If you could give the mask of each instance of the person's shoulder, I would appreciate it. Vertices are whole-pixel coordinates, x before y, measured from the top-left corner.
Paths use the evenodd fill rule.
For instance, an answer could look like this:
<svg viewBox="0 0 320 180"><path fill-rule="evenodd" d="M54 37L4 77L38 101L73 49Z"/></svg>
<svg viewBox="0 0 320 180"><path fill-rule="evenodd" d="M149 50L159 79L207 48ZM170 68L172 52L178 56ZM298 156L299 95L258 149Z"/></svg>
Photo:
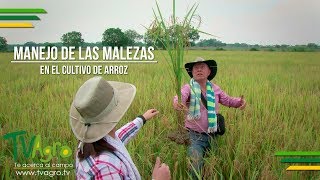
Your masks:
<svg viewBox="0 0 320 180"><path fill-rule="evenodd" d="M106 151L104 151L94 158L97 163L102 163L115 162L120 161L118 157L112 152Z"/></svg>
<svg viewBox="0 0 320 180"><path fill-rule="evenodd" d="M79 173L83 172L87 173L95 171L101 171L106 168L110 171L115 172L121 172L123 165L121 161L114 153L106 151L103 152L97 156L94 157L90 156L83 160L77 163L80 163L76 166L78 167L77 170Z"/></svg>
<svg viewBox="0 0 320 180"><path fill-rule="evenodd" d="M100 157L98 156L94 157L90 156L80 161L78 161L77 168L78 166L77 171L81 172L85 172L86 173L91 172L93 168L94 168L99 170L104 167L101 164Z"/></svg>
<svg viewBox="0 0 320 180"><path fill-rule="evenodd" d="M219 87L217 84L216 84L212 82L211 81L211 85L215 92L221 91L220 85Z"/></svg>
<svg viewBox="0 0 320 180"><path fill-rule="evenodd" d="M107 151L105 151L100 154L96 160L98 168L99 166L100 168L98 169L106 168L107 166L110 171L122 172L126 171L123 168L123 163L119 158L119 157L115 155L115 153Z"/></svg>
<svg viewBox="0 0 320 180"><path fill-rule="evenodd" d="M220 86L219 86L213 82L210 81L212 87L216 89L220 89Z"/></svg>
<svg viewBox="0 0 320 180"><path fill-rule="evenodd" d="M184 84L182 87L182 89L190 89L190 85L188 84Z"/></svg>

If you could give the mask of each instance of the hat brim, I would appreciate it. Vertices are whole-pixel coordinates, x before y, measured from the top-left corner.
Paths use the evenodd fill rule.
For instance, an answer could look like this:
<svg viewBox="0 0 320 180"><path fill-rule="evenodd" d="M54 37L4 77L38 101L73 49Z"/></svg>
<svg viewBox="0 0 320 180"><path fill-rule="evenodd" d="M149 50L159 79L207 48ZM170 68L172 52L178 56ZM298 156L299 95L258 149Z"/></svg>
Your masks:
<svg viewBox="0 0 320 180"><path fill-rule="evenodd" d="M190 62L185 64L185 68L191 78L193 77L192 73L192 69L195 64L200 63L206 63L211 71L209 77L208 75L208 80L212 80L216 75L217 71L217 64L215 60L206 60L204 61L200 61Z"/></svg>
<svg viewBox="0 0 320 180"><path fill-rule="evenodd" d="M72 128L73 133L75 134L76 138L83 142L87 143L91 143L97 141L102 138L110 132L117 124L130 106L135 96L136 92L136 88L134 85L127 83L111 81L107 81L117 92L117 98L118 102L111 112L104 116L99 120L97 119L98 124L91 123L91 125L86 127L83 118L74 106L74 101L71 105L70 110L70 116L69 121ZM113 123L107 123L111 121ZM84 137L84 133L86 133L85 135ZM87 128L87 130L84 129Z"/></svg>

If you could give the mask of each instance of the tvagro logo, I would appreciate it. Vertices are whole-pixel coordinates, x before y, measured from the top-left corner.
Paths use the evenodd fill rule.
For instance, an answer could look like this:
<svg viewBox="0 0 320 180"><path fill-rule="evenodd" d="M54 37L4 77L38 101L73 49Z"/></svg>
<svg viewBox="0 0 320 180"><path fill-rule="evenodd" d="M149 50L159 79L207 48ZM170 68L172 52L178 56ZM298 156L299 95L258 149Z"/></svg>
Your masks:
<svg viewBox="0 0 320 180"><path fill-rule="evenodd" d="M41 19L37 16L33 14L44 14L48 13L43 9L37 8L0 8L0 28L34 28L33 24L29 21L38 21Z"/></svg>
<svg viewBox="0 0 320 180"><path fill-rule="evenodd" d="M63 145L59 142L55 142L51 145L46 146L44 147L41 140L41 136L39 135L33 135L29 143L27 143L25 138L26 132L27 131L18 131L14 132L8 133L3 136L4 140L12 141L13 145L13 156L15 161L17 161L18 157L18 145L21 145L22 152L24 157L26 158L30 158L31 157L32 159L37 158L40 156L40 161L44 163L48 162L54 157L68 158L72 155L72 151L71 148L66 145Z"/></svg>
<svg viewBox="0 0 320 180"><path fill-rule="evenodd" d="M299 165L289 165L289 167L285 170L290 171L319 171L320 169L320 151L279 151L274 154L277 156L282 156L285 158L281 159L281 163L288 163L301 164Z"/></svg>

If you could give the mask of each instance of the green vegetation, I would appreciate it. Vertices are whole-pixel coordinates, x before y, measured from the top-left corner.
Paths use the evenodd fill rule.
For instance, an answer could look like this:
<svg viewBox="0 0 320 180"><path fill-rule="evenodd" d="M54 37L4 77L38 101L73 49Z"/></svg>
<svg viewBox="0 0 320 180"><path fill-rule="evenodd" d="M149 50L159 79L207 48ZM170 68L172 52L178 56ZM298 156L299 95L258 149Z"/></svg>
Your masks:
<svg viewBox="0 0 320 180"><path fill-rule="evenodd" d="M105 30L103 34L102 41L102 45L105 46L110 46L114 47L127 46L128 43L128 39L125 34L120 28L110 28L106 30Z"/></svg>
<svg viewBox="0 0 320 180"><path fill-rule="evenodd" d="M227 133L217 139L217 144L206 158L204 179L320 179L319 172L296 171L286 172L288 164L280 163L280 158L273 155L278 151L319 151L320 147L319 95L320 89L320 52L278 52L256 51L211 51L189 50L184 58L189 62L198 56L217 60L218 66L218 73L214 80L224 91L233 96L239 96L243 94L247 101L248 105L244 111L221 106L221 113L226 117ZM32 176L19 177L15 176L12 142L3 140L3 135L10 132L21 130L27 131L26 141L30 141L32 135L39 134L42 138L43 146L50 145L54 142L59 142L72 148L76 149L77 141L72 132L69 125L69 108L74 95L79 86L92 75L39 75L39 64L11 64L13 53L0 53L0 97L1 101L0 110L0 179L45 179L46 176L30 177ZM179 114L172 108L172 98L175 94L175 87L168 73L168 66L160 52L155 51L157 64L129 64L129 75L105 75L104 79L128 82L134 84L137 88L137 94L133 103L124 117L120 122L119 126L131 120L149 108L156 108L161 112L158 116L144 126L133 141L129 143L128 149L144 180L149 179L156 156L160 156L162 160L169 165L174 179L187 179L186 168L186 147L178 145L165 138L167 133L177 128ZM40 159L25 159L19 146L18 163L39 163ZM74 163L73 155L67 159L53 158L51 163ZM187 83L189 78L184 71L183 83ZM74 179L74 170L71 175L61 179Z"/></svg>
<svg viewBox="0 0 320 180"><path fill-rule="evenodd" d="M0 37L0 52L6 51L7 49L7 42L6 38L2 37Z"/></svg>
<svg viewBox="0 0 320 180"><path fill-rule="evenodd" d="M165 20L157 2L157 10L154 10L154 22L150 26L150 27L147 31L151 40L156 47L160 47L166 50L166 54L163 54L163 57L167 62L170 68L169 69L174 74L173 78L175 83L175 88L180 103L181 97L181 90L183 70L185 52L185 48L188 46L190 38L189 37L191 33L189 32L198 32L198 30L193 28L191 24L194 18L197 7L198 6L194 5L189 9L184 18L180 21L176 18L175 13L175 0L173 0L173 15L169 23ZM166 55L170 57L168 59Z"/></svg>
<svg viewBox="0 0 320 180"><path fill-rule="evenodd" d="M82 39L82 34L80 32L72 31L73 32L69 32L63 35L62 34L61 40L64 46L73 46L77 47L82 46L82 45L84 41L84 39Z"/></svg>
<svg viewBox="0 0 320 180"><path fill-rule="evenodd" d="M130 30L126 30L124 33L125 35L128 39L127 45L129 46L133 46L137 45L140 41L141 40L143 39L143 36L138 33L134 30L128 29Z"/></svg>

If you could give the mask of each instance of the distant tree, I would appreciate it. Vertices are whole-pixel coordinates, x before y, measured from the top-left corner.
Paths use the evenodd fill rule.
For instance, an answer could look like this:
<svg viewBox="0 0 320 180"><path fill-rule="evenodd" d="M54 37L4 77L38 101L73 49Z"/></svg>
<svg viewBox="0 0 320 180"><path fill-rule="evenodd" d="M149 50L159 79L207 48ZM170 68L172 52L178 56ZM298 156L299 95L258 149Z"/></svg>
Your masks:
<svg viewBox="0 0 320 180"><path fill-rule="evenodd" d="M219 51L224 51L225 49L221 47L217 47L216 50Z"/></svg>
<svg viewBox="0 0 320 180"><path fill-rule="evenodd" d="M249 45L245 43L241 43L241 45L240 43L241 47L248 48L249 46Z"/></svg>
<svg viewBox="0 0 320 180"><path fill-rule="evenodd" d="M142 47L146 46L147 45L140 41L138 42L137 43L136 41L135 46Z"/></svg>
<svg viewBox="0 0 320 180"><path fill-rule="evenodd" d="M251 50L249 51L258 51L260 50L254 47L249 49Z"/></svg>
<svg viewBox="0 0 320 180"><path fill-rule="evenodd" d="M128 40L127 44L128 46L132 46L136 44L142 39L143 39L143 36L138 33L134 30L129 30L131 29L127 30L124 33Z"/></svg>
<svg viewBox="0 0 320 180"><path fill-rule="evenodd" d="M239 43L234 43L233 46L236 47L241 47L241 44Z"/></svg>
<svg viewBox="0 0 320 180"><path fill-rule="evenodd" d="M8 46L6 38L2 37L0 37L0 52L8 51L7 50L7 48Z"/></svg>
<svg viewBox="0 0 320 180"><path fill-rule="evenodd" d="M253 45L254 48L260 48L262 47L258 44Z"/></svg>
<svg viewBox="0 0 320 180"><path fill-rule="evenodd" d="M274 47L279 50L282 51L288 51L290 49L290 45L284 44L280 45L275 45Z"/></svg>
<svg viewBox="0 0 320 180"><path fill-rule="evenodd" d="M45 49L48 50L48 48L53 48L51 47L55 46L55 44L47 42L45 44L44 42Z"/></svg>
<svg viewBox="0 0 320 180"><path fill-rule="evenodd" d="M290 50L290 51L295 52L304 52L308 51L305 45L295 45L291 47Z"/></svg>
<svg viewBox="0 0 320 180"><path fill-rule="evenodd" d="M198 31L196 29L192 28L188 31L190 32L188 34L190 46L194 46L197 44L195 43L198 39L199 41L200 36Z"/></svg>
<svg viewBox="0 0 320 180"><path fill-rule="evenodd" d="M96 41L95 46L100 47L102 47L102 45L103 47L102 42L97 42Z"/></svg>
<svg viewBox="0 0 320 180"><path fill-rule="evenodd" d="M315 49L318 48L318 45L314 43L308 43L307 46L309 48Z"/></svg>
<svg viewBox="0 0 320 180"><path fill-rule="evenodd" d="M289 46L290 48L290 46L286 44L282 44L280 47L283 49L287 49Z"/></svg>
<svg viewBox="0 0 320 180"><path fill-rule="evenodd" d="M28 42L27 42L22 46L27 47L34 47L38 46L37 43L33 42L34 41L30 41Z"/></svg>
<svg viewBox="0 0 320 180"><path fill-rule="evenodd" d="M221 41L214 39L203 39L205 40L200 40L200 41L197 45L197 46L204 47L221 47L226 46L226 44L221 42Z"/></svg>
<svg viewBox="0 0 320 180"><path fill-rule="evenodd" d="M72 31L73 32L69 32L65 34L64 33L62 37L61 36L61 40L64 46L73 46L77 47L81 46L84 42L84 39L82 39L82 34L80 32Z"/></svg>
<svg viewBox="0 0 320 180"><path fill-rule="evenodd" d="M126 46L128 45L128 39L124 32L119 28L108 28L110 29L105 30L103 34L102 41L102 45L105 46L111 46L115 47Z"/></svg>

